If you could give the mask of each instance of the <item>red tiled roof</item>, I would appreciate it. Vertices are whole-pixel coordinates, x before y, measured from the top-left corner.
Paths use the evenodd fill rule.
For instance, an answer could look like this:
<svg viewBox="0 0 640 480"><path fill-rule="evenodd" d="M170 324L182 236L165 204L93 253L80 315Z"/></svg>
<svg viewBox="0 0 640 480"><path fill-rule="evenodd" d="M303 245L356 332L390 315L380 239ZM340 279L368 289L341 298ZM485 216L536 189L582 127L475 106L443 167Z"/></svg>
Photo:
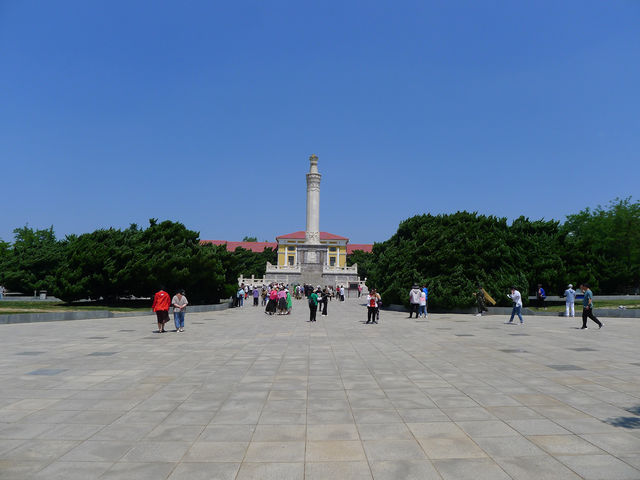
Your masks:
<svg viewBox="0 0 640 480"><path fill-rule="evenodd" d="M239 247L256 252L260 253L264 251L264 249L269 247L275 250L277 247L277 242L249 242L237 241L215 240L201 240L200 242L201 244L226 245L229 252L234 252L237 247Z"/></svg>
<svg viewBox="0 0 640 480"><path fill-rule="evenodd" d="M305 231L298 231L288 234L282 235L275 237L278 239L305 239ZM320 232L320 240L348 240L348 238L326 232Z"/></svg>
<svg viewBox="0 0 640 480"><path fill-rule="evenodd" d="M371 253L372 251L373 244L347 244L347 253L348 255L353 253L353 252L357 250L361 250L367 253Z"/></svg>

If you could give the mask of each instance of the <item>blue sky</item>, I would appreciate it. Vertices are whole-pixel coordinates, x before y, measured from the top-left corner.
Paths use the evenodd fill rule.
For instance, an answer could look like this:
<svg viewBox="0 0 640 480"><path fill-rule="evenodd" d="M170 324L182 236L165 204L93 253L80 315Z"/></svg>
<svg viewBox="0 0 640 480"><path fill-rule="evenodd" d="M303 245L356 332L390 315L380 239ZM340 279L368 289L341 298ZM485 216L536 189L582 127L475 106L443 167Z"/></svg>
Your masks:
<svg viewBox="0 0 640 480"><path fill-rule="evenodd" d="M320 229L349 237L354 244L384 240L395 232L400 221L418 213L449 213L466 210L506 217L556 218L630 194L638 200L640 172L640 1L331 1L322 2L280 1L69 1L43 2L0 0L0 165L3 173L0 238L11 241L13 229L27 224L38 229L53 225L58 237L111 226L146 225L149 218L176 220L201 233L201 238L239 240L247 234L271 241L277 235L305 229L305 179L309 154L317 154L322 175Z"/></svg>

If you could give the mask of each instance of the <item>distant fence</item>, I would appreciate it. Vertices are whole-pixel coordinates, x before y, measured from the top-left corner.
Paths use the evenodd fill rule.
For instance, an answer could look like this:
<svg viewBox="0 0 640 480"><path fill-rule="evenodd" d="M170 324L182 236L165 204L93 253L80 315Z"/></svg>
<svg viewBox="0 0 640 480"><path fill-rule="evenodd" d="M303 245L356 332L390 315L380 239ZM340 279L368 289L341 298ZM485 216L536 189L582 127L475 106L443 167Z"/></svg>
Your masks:
<svg viewBox="0 0 640 480"><path fill-rule="evenodd" d="M0 315L0 324L10 324L61 321L82 320L114 318L149 316L155 315L153 312L114 312L107 310L94 310L90 311L72 311L58 312L36 313L24 313ZM192 305L188 306L187 312L198 313L205 312L227 310L231 304L230 300L222 303L210 305Z"/></svg>

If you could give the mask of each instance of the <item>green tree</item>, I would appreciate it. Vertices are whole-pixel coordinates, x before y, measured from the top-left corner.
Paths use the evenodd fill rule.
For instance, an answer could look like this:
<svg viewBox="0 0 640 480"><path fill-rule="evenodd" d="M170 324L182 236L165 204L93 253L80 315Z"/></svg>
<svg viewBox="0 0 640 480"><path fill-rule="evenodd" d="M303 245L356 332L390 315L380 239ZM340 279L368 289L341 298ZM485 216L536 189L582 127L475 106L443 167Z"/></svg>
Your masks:
<svg viewBox="0 0 640 480"><path fill-rule="evenodd" d="M14 230L14 241L8 249L5 243L3 254L0 257L1 282L10 290L26 293L30 293L35 290L46 290L51 291L55 284L55 273L63 259L61 244L56 238L53 228L35 230L26 226Z"/></svg>
<svg viewBox="0 0 640 480"><path fill-rule="evenodd" d="M233 270L237 272L238 276L241 274L247 277L254 275L257 277L263 277L266 271L266 263L269 262L273 264L277 262L277 251L270 247L266 247L262 252L255 252L238 246L232 254L233 262Z"/></svg>
<svg viewBox="0 0 640 480"><path fill-rule="evenodd" d="M258 241L257 237L253 236L246 236L241 240L244 242L256 242Z"/></svg>
<svg viewBox="0 0 640 480"><path fill-rule="evenodd" d="M599 206L593 210L587 208L576 214L569 215L561 230L564 242L563 257L568 267L569 275L575 282L587 282L602 293L636 293L640 288L640 202L635 202L630 197L623 199L616 198L605 207Z"/></svg>
<svg viewBox="0 0 640 480"><path fill-rule="evenodd" d="M347 256L347 266L352 266L356 264L358 265L358 274L361 279L367 278L369 274L371 267L371 263L373 260L373 254L370 252L366 252L362 250L356 250Z"/></svg>

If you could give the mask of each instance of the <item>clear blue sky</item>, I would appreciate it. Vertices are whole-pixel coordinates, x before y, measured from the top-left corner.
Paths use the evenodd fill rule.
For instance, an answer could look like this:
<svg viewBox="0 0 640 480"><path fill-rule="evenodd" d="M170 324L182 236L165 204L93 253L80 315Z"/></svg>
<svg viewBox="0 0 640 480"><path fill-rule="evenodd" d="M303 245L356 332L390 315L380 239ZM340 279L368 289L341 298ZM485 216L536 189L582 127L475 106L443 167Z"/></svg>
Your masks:
<svg viewBox="0 0 640 480"><path fill-rule="evenodd" d="M636 1L355 1L115 1L37 1L0 0L0 163L2 174L1 239L11 240L13 228L27 224L38 229L52 225L59 237L111 226L146 225L150 217L180 221L207 239L240 240L245 234L272 241L276 235L305 229L305 179L309 154L317 154L322 175L320 229L349 237L354 244L384 240L395 232L400 221L418 213L445 213L466 210L499 216L564 219L566 214L640 192L640 2Z"/></svg>

